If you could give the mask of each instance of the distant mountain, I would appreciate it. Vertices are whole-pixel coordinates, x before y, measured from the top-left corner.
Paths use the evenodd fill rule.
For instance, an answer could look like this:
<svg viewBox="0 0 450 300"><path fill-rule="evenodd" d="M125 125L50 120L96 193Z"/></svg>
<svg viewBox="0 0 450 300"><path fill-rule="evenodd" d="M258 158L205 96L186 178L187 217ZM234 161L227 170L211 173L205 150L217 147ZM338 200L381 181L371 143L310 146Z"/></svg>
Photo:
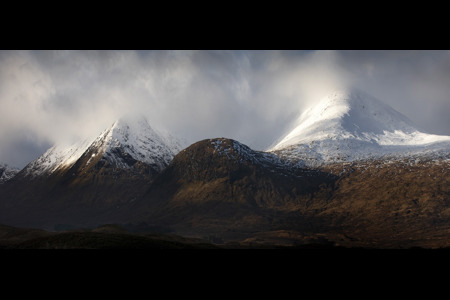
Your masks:
<svg viewBox="0 0 450 300"><path fill-rule="evenodd" d="M81 141L70 146L56 145L28 165L3 187L0 204L3 208L0 212L0 222L10 220L10 225L37 226L51 230L56 223L64 224L90 222L101 222L99 215L105 214L139 198L145 191L149 183L166 167L183 146L181 141L168 134L162 135L152 128L144 117L135 118L127 117L114 122L111 127L103 131L98 137L91 141Z"/></svg>
<svg viewBox="0 0 450 300"><path fill-rule="evenodd" d="M414 155L433 155L438 156L447 155L450 149L450 136L444 136L425 133L417 129L413 123L406 117L386 104L366 93L355 89L333 91L302 113L296 123L295 127L289 132L274 146L268 150L289 160L308 165L367 159L374 159L391 156L398 157L404 157Z"/></svg>
<svg viewBox="0 0 450 300"><path fill-rule="evenodd" d="M15 176L20 170L16 168L11 167L6 164L0 164L0 184L2 184L6 182Z"/></svg>

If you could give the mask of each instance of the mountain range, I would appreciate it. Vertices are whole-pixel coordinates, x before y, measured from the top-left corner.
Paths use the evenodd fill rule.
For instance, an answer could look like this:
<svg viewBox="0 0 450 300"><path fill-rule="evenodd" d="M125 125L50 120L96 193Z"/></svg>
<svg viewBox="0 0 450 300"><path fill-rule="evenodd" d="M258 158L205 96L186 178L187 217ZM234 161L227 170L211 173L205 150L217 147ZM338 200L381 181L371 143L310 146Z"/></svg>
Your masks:
<svg viewBox="0 0 450 300"><path fill-rule="evenodd" d="M266 151L256 151L238 141L222 137L202 140L189 145L172 135L154 130L144 117L128 117L120 119L94 139L67 145L56 145L0 185L0 223L10 226L27 227L49 230L66 230L72 228L94 228L106 224L120 224L131 230L175 233L183 236L207 239L215 243L229 246L280 245L294 246L317 243L348 247L393 248L426 247L450 247L447 235L450 229L450 187L447 173L450 169L450 137L422 132L407 118L386 104L362 91L352 89L331 92L303 112L292 128Z"/></svg>

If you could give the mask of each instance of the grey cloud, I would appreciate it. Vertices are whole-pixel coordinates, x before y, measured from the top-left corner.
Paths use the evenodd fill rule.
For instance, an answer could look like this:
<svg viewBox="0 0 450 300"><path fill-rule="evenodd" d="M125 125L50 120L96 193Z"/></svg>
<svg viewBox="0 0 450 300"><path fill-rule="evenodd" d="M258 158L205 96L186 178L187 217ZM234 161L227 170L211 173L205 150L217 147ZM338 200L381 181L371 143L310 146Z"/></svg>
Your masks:
<svg viewBox="0 0 450 300"><path fill-rule="evenodd" d="M355 84L406 115L422 129L431 133L450 135L450 128L445 118L438 118L437 112L442 110L448 112L448 104L450 100L450 87L449 83L450 73L450 52L434 50L414 50L409 51L401 50L367 51L341 51L339 59L339 63L347 68L353 75Z"/></svg>

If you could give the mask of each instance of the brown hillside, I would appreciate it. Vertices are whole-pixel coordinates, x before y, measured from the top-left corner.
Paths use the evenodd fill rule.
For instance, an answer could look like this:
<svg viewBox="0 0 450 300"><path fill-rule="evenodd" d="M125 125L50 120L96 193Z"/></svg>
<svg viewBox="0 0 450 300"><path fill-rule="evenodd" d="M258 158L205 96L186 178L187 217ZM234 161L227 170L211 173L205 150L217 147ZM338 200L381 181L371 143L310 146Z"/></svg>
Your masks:
<svg viewBox="0 0 450 300"><path fill-rule="evenodd" d="M201 141L192 145L177 155L169 166L156 179L136 210L140 212L136 219L151 223L160 224L174 228L181 234L208 233L230 237L246 233L289 228L294 225L302 229L310 223L314 216L301 216L306 209L323 208L321 203L331 196L332 187L336 176L320 171L312 170L288 168L271 156L252 150L246 146L229 139L212 139ZM220 141L220 147L216 146Z"/></svg>
<svg viewBox="0 0 450 300"><path fill-rule="evenodd" d="M376 245L382 247L450 247L450 219L450 161L405 159L403 160L365 162L328 166L325 170L335 174L340 174L340 178L336 182L333 196L326 208L320 215L330 219L330 223L339 231L351 237L354 242L358 242L362 245Z"/></svg>

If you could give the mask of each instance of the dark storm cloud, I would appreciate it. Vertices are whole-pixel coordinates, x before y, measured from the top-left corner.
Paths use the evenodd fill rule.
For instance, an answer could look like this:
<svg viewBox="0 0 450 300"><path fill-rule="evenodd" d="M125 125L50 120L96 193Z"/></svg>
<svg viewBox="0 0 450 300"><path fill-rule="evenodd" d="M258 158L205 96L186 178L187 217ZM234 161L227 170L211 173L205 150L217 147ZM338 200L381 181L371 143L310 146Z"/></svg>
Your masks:
<svg viewBox="0 0 450 300"><path fill-rule="evenodd" d="M236 139L258 150L264 150L282 136L302 110L332 88L351 85L361 88L405 114L428 132L450 135L449 106L449 89L450 64L448 51L0 51L0 161L21 167L41 154L44 147L56 142L68 142L97 135L124 113L143 113L154 127L169 130L191 142L210 137L227 137ZM11 152L20 145L24 150L12 159Z"/></svg>

